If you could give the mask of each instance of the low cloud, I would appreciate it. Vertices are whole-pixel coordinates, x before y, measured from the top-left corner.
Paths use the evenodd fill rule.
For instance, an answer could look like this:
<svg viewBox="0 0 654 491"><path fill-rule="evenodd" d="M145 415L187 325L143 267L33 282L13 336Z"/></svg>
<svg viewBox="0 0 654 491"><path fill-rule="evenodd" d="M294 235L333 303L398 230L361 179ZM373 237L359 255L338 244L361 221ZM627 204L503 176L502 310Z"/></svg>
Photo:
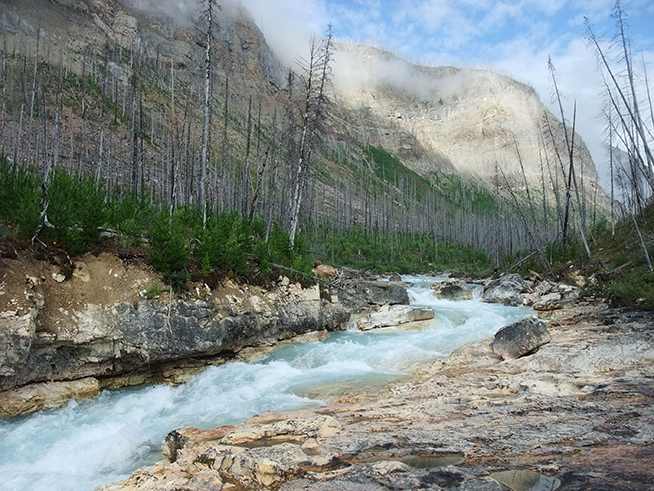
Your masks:
<svg viewBox="0 0 654 491"><path fill-rule="evenodd" d="M240 0L240 4L250 12L254 20L262 31L268 44L284 65L294 68L299 60L307 58L311 36L321 35L326 29L329 22L324 1L288 0L275 1L265 0Z"/></svg>
<svg viewBox="0 0 654 491"><path fill-rule="evenodd" d="M564 99L566 117L571 118L573 102L577 101L577 129L588 146L606 186L606 152L603 147L605 122L600 119L602 107L602 88L593 51L587 48L583 35L583 19L585 15L600 23L598 29L613 33L613 19L609 18L615 0L518 0L513 2L488 0L358 0L351 2L340 0L221 0L224 5L242 6L249 11L272 49L284 65L295 68L299 59L306 58L311 36L321 36L331 21L336 37L385 48L410 61L430 66L452 65L457 67L490 68L534 87L544 103L558 116L558 107L552 100L551 81L546 62L551 55L557 70L557 80ZM334 69L338 87L351 90L374 79L404 88L409 87L421 96L433 95L434 89L420 71L399 60L361 62L345 51L336 54ZM193 17L198 5L197 0L120 0L141 9L164 12L178 19ZM654 12L650 0L623 0L622 4L632 16L631 21L645 33L649 32L648 19ZM648 35L645 41L634 41L634 49L643 50L646 62L654 64L654 49ZM450 90L457 90L457 81L453 77Z"/></svg>

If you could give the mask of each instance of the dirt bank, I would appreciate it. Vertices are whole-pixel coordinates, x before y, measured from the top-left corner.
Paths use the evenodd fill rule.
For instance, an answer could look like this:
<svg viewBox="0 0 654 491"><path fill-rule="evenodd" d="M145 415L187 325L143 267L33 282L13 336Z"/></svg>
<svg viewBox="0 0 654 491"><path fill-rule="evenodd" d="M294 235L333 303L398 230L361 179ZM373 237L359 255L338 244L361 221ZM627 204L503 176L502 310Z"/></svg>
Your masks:
<svg viewBox="0 0 654 491"><path fill-rule="evenodd" d="M189 283L187 292L177 295L164 285L159 275L139 258L122 259L110 253L88 254L73 261L62 251L48 251L49 257L38 257L38 251L24 250L12 257L0 257L0 415L20 414L59 406L72 397L79 399L95 396L101 389L148 383L182 383L206 366L236 357L244 349L267 346L311 332L342 329L349 318L348 311L329 292L317 285L305 287L282 275L267 288L224 280L212 287L202 282Z"/></svg>

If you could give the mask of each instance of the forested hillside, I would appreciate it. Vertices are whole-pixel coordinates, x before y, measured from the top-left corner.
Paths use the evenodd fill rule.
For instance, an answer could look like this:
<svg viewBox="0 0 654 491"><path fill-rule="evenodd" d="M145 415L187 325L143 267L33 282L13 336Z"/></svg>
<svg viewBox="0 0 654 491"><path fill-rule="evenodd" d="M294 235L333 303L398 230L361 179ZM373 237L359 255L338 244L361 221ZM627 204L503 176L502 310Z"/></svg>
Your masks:
<svg viewBox="0 0 654 491"><path fill-rule="evenodd" d="M472 171L460 172L407 127L380 119L377 109L343 103L331 68L339 51L329 33L313 42L309 57L291 68L280 65L246 12L232 3L208 1L170 13L118 1L10 0L0 5L2 107L0 111L0 140L5 156L4 177L18 186L21 174L32 204L28 214L19 219L4 212L6 234L54 239L58 227L66 234L99 236L103 230L132 242L150 238L156 243L156 234L199 221L199 230L211 230L212 219L236 230L219 232L225 236L249 238L243 254L248 257L278 231L286 234L291 248L299 241L302 250L321 260L380 269L468 267L504 267L517 254L544 251L546 243L591 229L606 211L606 197L598 186L584 147L564 149L564 127L550 115L534 152L521 158L519 133L507 139L510 153L517 157L511 168L499 161L478 180ZM74 216L56 224L55 191L68 180L97 196L98 216L87 226ZM185 230L179 246L181 256L192 255L208 269L217 267L221 260L198 257L198 246L211 241ZM584 154L579 186L572 180L577 154ZM97 240L62 239L73 251ZM79 210L93 208L89 202L70 203ZM496 119L494 139L503 129ZM441 148L453 144L443 139Z"/></svg>

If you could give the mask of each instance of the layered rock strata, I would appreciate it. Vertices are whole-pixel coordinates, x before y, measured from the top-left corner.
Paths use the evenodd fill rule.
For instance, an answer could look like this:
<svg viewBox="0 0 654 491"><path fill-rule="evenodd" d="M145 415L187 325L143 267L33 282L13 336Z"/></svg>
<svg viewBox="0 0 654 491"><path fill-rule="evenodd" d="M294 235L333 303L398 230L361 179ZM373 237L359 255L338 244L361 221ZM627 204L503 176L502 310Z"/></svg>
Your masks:
<svg viewBox="0 0 654 491"><path fill-rule="evenodd" d="M0 414L19 414L59 406L70 397L83 398L95 395L103 388L154 382L183 383L208 364L223 362L248 347L265 346L314 331L343 329L349 319L349 314L336 298L321 292L318 284L305 289L281 276L278 287L269 290L226 282L220 288L212 289L205 285L196 285L196 290L179 299L158 283L157 276L146 268L125 265L115 257L103 255L97 259L90 255L79 261L71 279L59 283L57 267L41 262L7 261L2 271L1 299L5 300L0 317ZM150 283L160 298L145 298Z"/></svg>

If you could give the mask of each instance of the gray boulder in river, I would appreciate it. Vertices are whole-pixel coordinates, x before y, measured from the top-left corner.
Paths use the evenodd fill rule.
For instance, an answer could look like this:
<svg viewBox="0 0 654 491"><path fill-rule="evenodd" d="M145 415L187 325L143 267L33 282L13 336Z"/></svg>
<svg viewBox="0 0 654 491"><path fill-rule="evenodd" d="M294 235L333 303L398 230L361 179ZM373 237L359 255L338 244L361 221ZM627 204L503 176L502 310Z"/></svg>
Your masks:
<svg viewBox="0 0 654 491"><path fill-rule="evenodd" d="M458 301L463 300L468 300L472 299L472 291L465 281L465 280L455 280L448 280L433 286L435 296L442 299Z"/></svg>
<svg viewBox="0 0 654 491"><path fill-rule="evenodd" d="M552 338L544 322L534 317L528 317L504 327L497 332L490 346L493 352L505 359L516 359L532 352L541 346L551 341Z"/></svg>

